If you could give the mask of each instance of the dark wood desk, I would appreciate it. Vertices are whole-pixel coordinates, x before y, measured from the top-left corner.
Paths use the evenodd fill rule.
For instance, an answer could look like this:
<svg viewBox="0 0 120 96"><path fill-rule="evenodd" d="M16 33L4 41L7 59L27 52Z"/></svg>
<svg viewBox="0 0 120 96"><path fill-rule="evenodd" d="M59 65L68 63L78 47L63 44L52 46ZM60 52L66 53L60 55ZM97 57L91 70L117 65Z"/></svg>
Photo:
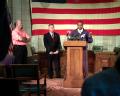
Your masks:
<svg viewBox="0 0 120 96"><path fill-rule="evenodd" d="M96 55L95 58L96 56L95 65L95 72L97 72L101 71L103 67L111 67L115 64L116 58L116 56L114 52L98 52L94 55Z"/></svg>
<svg viewBox="0 0 120 96"><path fill-rule="evenodd" d="M101 71L103 67L112 67L114 64L116 60L116 56L118 56L113 52L98 52L94 53L92 50L88 50L88 64L89 72L94 73ZM39 64L40 69L42 73L47 73L47 58L45 52L38 52L38 53L30 57L29 58L29 64L31 60L32 61L36 60L34 61L36 62L37 61ZM60 54L60 58L61 72L62 77L66 76L65 75L66 66L66 62L67 58L66 59L67 54L66 51L62 51Z"/></svg>
<svg viewBox="0 0 120 96"><path fill-rule="evenodd" d="M28 62L29 64L32 63L30 64L35 63L39 63L39 68L40 66L41 73L47 73L47 58L45 52L39 52L37 53L32 56L28 57ZM60 54L60 59L61 73L62 77L66 76L65 75L66 66L67 60L67 55L66 51L61 51ZM95 55L93 51L91 50L89 50L88 53L88 58L89 72L93 72L92 73L94 72L95 60Z"/></svg>

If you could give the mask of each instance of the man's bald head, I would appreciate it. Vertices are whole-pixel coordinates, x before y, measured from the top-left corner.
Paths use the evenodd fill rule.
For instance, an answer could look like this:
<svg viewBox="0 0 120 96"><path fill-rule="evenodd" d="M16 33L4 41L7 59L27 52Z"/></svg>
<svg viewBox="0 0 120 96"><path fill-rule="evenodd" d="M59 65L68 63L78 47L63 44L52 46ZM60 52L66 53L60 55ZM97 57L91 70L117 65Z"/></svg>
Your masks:
<svg viewBox="0 0 120 96"><path fill-rule="evenodd" d="M16 28L21 29L23 28L22 22L19 18L17 21L16 19L15 26Z"/></svg>

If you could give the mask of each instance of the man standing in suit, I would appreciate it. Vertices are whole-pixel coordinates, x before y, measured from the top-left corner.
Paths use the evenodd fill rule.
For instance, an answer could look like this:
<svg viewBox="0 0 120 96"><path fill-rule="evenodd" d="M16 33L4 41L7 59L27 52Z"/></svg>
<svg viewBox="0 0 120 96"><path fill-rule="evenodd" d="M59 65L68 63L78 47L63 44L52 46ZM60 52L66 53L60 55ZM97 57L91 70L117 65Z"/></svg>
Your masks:
<svg viewBox="0 0 120 96"><path fill-rule="evenodd" d="M77 24L77 29L73 31L70 35L70 37L81 41L86 41L88 43L92 43L93 41L93 39L91 33L90 33L86 30L83 28L83 21L79 21ZM87 47L88 46L84 47L83 52L83 74L84 78L86 78L88 74L88 68L87 55Z"/></svg>
<svg viewBox="0 0 120 96"><path fill-rule="evenodd" d="M54 32L55 28L54 30L54 24L49 24L48 27L49 32L45 34L44 35L44 46L45 46L48 59L48 74L49 78L53 78L53 72L54 74L53 70L53 66L52 63L54 63L54 67L56 75L56 78L60 78L60 59L59 61L60 57L59 59L59 54L61 47L60 37L58 33Z"/></svg>

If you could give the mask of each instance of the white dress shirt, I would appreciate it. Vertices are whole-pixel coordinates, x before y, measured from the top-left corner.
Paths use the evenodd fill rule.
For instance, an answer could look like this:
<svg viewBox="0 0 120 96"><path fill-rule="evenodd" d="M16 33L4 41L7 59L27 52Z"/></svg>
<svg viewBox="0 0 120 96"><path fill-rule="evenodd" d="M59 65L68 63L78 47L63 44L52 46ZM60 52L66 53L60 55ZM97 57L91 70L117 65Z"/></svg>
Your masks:
<svg viewBox="0 0 120 96"><path fill-rule="evenodd" d="M83 32L83 29L79 30L81 29L77 29L80 34Z"/></svg>
<svg viewBox="0 0 120 96"><path fill-rule="evenodd" d="M54 33L53 32L49 32L52 38L54 38Z"/></svg>

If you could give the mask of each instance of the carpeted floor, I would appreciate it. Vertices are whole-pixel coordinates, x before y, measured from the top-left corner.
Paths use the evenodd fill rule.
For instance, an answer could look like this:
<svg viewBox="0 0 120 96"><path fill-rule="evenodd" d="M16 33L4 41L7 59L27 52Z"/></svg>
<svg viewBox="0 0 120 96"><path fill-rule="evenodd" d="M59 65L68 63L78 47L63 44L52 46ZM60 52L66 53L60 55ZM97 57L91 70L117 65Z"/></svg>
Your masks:
<svg viewBox="0 0 120 96"><path fill-rule="evenodd" d="M80 88L64 88L63 85L63 79L47 79L47 92L48 96L80 96Z"/></svg>
<svg viewBox="0 0 120 96"><path fill-rule="evenodd" d="M81 89L79 88L64 88L63 85L63 79L47 79L47 96L80 96L80 93ZM43 83L43 79L42 80L41 78L40 83ZM32 81L32 83L36 83L36 81Z"/></svg>

